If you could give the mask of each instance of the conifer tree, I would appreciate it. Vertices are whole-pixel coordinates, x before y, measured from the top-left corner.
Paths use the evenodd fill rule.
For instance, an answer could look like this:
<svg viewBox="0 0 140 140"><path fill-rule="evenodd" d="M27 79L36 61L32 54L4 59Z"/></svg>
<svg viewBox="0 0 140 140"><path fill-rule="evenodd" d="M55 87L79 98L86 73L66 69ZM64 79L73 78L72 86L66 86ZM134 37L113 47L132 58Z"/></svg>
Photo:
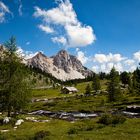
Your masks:
<svg viewBox="0 0 140 140"><path fill-rule="evenodd" d="M4 46L5 49L3 51L0 64L0 106L1 104L0 108L1 110L8 113L8 116L10 116L12 111L13 112L15 113L18 112L25 107L26 104L29 100L29 90L27 78L26 78L28 74L27 69L21 62L21 60L17 54L16 49L17 51L16 39L13 37L11 37L10 40L5 43Z"/></svg>
<svg viewBox="0 0 140 140"><path fill-rule="evenodd" d="M110 72L110 77L109 81L110 79L108 86L108 98L109 102L119 101L117 100L119 100L121 96L120 85L119 74L115 69L114 67L113 67Z"/></svg>
<svg viewBox="0 0 140 140"><path fill-rule="evenodd" d="M138 95L140 95L140 67L136 67L138 68L134 71L133 76L133 84L134 92Z"/></svg>
<svg viewBox="0 0 140 140"><path fill-rule="evenodd" d="M93 90L97 91L96 92L101 89L100 80L98 75L96 74L94 78L93 79L92 86Z"/></svg>
<svg viewBox="0 0 140 140"><path fill-rule="evenodd" d="M86 87L85 92L86 95L90 94L91 92L90 84L89 83Z"/></svg>

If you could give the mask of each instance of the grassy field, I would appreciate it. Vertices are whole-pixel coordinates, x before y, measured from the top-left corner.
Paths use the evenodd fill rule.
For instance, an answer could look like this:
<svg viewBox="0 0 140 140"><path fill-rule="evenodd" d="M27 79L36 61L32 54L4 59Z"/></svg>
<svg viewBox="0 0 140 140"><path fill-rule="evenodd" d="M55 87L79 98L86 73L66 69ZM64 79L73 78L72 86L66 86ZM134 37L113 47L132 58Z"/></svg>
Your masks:
<svg viewBox="0 0 140 140"><path fill-rule="evenodd" d="M33 89L32 92L33 98L50 98L57 97L72 96L68 94L69 95L65 94L62 94L60 88L56 88L56 89L51 88L49 89ZM77 94L85 93L85 89L88 84L92 85L92 82L83 82L85 83L80 83L75 86L78 90L78 93ZM101 80L101 85L102 85L101 89L104 90L106 90L107 86L106 83L108 82L105 80Z"/></svg>
<svg viewBox="0 0 140 140"><path fill-rule="evenodd" d="M14 125L12 124L4 125L0 125L0 130L7 129L11 131L0 134L0 140L40 140L36 138L39 134L37 133L43 130L47 134L42 134L42 131L40 136L45 135L44 140L113 140L139 140L140 136L140 119L127 119L123 124L113 125L108 125L108 126L101 124L97 123L100 117L88 120L89 119L76 121L74 123L63 120L56 119L52 119L45 116L34 116L38 119L50 120L47 122L36 122L26 121L22 124L15 130L13 129ZM130 104L140 104L140 97L127 97L127 99L111 104L107 102L106 94L102 94L90 96L77 96L62 94L60 93L60 89L50 89L38 90L36 89L31 91L34 99L39 99L46 98L50 99L50 102L38 102L30 103L27 110L30 112L35 110L39 110L62 111L100 111L105 113L113 109L124 108ZM81 83L76 86L79 91L77 94L78 95L85 92L85 87L86 89L87 84L92 84L87 82L85 83ZM102 89L105 90L107 81L101 81ZM21 115L17 117L25 119L26 115ZM55 99L54 97L60 97Z"/></svg>
<svg viewBox="0 0 140 140"><path fill-rule="evenodd" d="M140 136L140 119L127 119L127 120L124 124L120 124L115 126L110 125L108 126L102 125L97 123L98 118L90 120L88 120L78 121L74 123L69 122L61 120L56 120L54 119L49 122L45 123L29 122L24 122L16 131L11 128L9 132L0 135L0 139L11 140L33 140L37 132L41 131L41 130L49 132L45 138L43 139L50 140L113 140L139 140Z"/></svg>

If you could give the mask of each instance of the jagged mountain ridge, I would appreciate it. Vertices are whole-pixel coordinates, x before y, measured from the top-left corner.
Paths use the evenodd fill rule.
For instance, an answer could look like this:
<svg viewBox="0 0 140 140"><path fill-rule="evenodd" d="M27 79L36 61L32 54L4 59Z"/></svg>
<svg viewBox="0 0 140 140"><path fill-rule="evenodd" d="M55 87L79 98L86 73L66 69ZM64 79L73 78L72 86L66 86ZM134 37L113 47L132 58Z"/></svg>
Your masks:
<svg viewBox="0 0 140 140"><path fill-rule="evenodd" d="M68 53L66 50L60 50L55 56L49 57L46 56L40 52L38 53L33 57L27 60L27 64L28 66L38 68L45 72L50 74L56 78L63 81L77 79L83 79L87 77L88 76L92 75L93 73L92 71L84 67L80 61L74 56L69 54Z"/></svg>

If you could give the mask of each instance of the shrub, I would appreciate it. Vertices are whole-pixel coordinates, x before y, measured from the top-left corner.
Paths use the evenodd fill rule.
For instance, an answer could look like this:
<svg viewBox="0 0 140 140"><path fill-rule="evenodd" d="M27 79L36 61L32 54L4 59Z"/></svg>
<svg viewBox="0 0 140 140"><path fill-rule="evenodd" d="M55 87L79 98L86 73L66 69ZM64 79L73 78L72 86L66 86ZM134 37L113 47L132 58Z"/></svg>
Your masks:
<svg viewBox="0 0 140 140"><path fill-rule="evenodd" d="M124 116L120 115L114 115L113 117L112 124L121 124L125 122L126 120L126 118Z"/></svg>
<svg viewBox="0 0 140 140"><path fill-rule="evenodd" d="M41 140L48 136L50 136L51 132L50 134L50 131L46 131L42 130L40 131L36 133L35 132L34 140Z"/></svg>
<svg viewBox="0 0 140 140"><path fill-rule="evenodd" d="M92 125L88 125L90 126L87 126L85 130L88 131L92 131L94 128L94 126Z"/></svg>
<svg viewBox="0 0 140 140"><path fill-rule="evenodd" d="M107 114L103 114L105 115L102 115L98 122L102 124L108 125L112 123L112 120L111 115Z"/></svg>
<svg viewBox="0 0 140 140"><path fill-rule="evenodd" d="M102 124L107 125L114 124L112 125L120 124L124 123L126 120L126 118L124 116L120 115L113 115L106 114L102 115L98 122Z"/></svg>
<svg viewBox="0 0 140 140"><path fill-rule="evenodd" d="M84 121L86 122L80 122L75 125L71 128L69 129L68 134L76 134L80 131L90 131L94 129L94 125L88 121Z"/></svg>
<svg viewBox="0 0 140 140"><path fill-rule="evenodd" d="M75 128L70 128L67 133L70 135L71 134L77 134L77 129Z"/></svg>

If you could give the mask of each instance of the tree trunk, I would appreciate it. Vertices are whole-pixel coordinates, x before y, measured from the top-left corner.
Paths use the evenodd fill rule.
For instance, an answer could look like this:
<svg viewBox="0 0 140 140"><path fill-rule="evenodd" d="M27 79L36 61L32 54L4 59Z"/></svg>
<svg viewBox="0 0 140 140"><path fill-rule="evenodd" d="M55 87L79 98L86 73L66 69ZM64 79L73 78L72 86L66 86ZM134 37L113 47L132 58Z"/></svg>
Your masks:
<svg viewBox="0 0 140 140"><path fill-rule="evenodd" d="M8 117L12 116L11 115L11 110L12 109L8 108Z"/></svg>

